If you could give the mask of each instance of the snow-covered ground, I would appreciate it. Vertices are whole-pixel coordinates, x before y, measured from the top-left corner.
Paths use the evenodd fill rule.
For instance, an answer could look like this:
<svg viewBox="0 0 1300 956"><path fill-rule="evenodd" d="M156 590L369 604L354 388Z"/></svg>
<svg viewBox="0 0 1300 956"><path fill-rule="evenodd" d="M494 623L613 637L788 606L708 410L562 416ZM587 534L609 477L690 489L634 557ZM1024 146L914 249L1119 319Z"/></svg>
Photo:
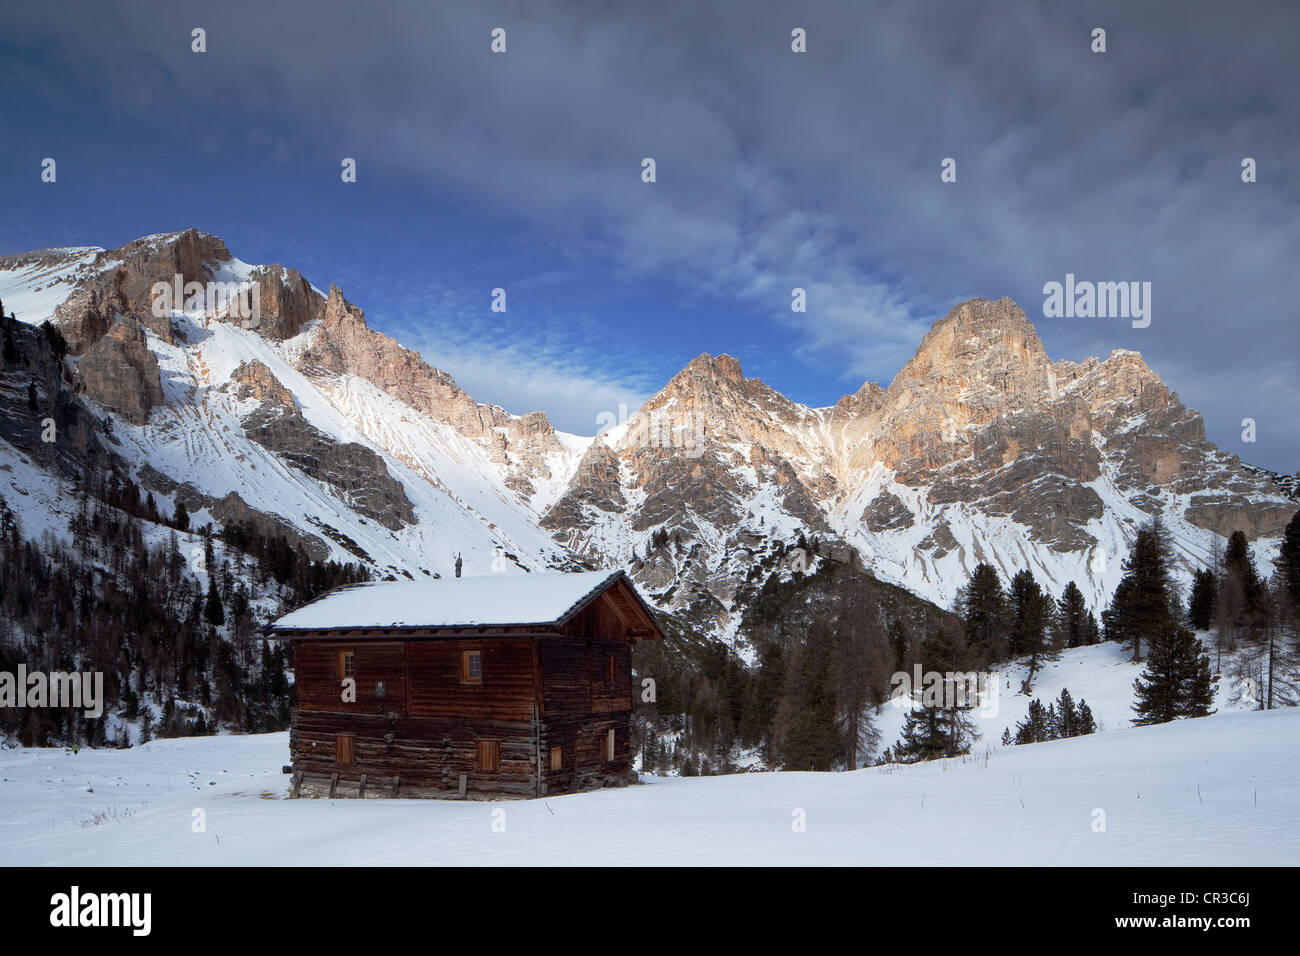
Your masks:
<svg viewBox="0 0 1300 956"><path fill-rule="evenodd" d="M845 773L761 773L705 778L645 778L645 785L530 801L288 800L286 734L160 740L126 751L19 750L0 752L0 862L9 865L559 864L1148 865L1280 865L1300 863L1300 709L1225 714L1148 728L1113 728L1090 737L991 751L966 758Z"/></svg>

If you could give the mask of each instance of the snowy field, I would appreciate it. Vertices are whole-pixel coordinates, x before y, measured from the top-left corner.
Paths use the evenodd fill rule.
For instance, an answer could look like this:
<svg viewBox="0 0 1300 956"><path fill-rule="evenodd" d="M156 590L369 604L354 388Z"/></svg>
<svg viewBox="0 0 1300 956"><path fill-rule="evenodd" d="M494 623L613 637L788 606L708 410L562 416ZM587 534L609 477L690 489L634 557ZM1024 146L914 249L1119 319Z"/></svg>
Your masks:
<svg viewBox="0 0 1300 956"><path fill-rule="evenodd" d="M850 773L765 773L705 778L646 778L645 785L532 801L477 802L286 800L287 734L160 740L126 751L11 750L0 753L0 862L9 865L621 864L1076 865L1292 865L1300 863L1300 709L1225 714L1150 728L1112 728L1093 736L1016 748L980 748L978 756L907 767L876 768ZM196 810L202 811L205 830L195 833Z"/></svg>

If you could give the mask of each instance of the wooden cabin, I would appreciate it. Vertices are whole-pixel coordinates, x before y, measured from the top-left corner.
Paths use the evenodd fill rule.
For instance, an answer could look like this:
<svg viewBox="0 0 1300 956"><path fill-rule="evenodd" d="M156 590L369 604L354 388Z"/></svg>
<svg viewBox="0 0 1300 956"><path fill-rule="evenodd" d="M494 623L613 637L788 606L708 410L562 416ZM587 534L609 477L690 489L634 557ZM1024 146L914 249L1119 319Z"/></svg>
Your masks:
<svg viewBox="0 0 1300 956"><path fill-rule="evenodd" d="M534 797L635 782L630 735L634 695L630 650L636 641L664 638L654 615L622 570L578 573L496 574L479 577L371 583L339 589L273 623L264 636L293 643L296 697L290 735L293 796Z"/></svg>

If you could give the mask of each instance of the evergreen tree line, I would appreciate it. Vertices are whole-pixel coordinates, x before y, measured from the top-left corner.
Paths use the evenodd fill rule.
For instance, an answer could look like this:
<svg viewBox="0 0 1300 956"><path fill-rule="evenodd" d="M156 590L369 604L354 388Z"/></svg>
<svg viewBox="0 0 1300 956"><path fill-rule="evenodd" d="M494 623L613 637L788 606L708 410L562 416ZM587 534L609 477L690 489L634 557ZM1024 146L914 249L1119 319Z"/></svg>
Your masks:
<svg viewBox="0 0 1300 956"><path fill-rule="evenodd" d="M1005 730L1002 739L1002 745L1016 745L1048 741L1092 734L1097 730L1095 719L1086 702L1082 699L1076 704L1067 688L1063 688L1060 697L1045 708L1039 698L1030 702L1026 719L1017 724L1014 736L1009 728Z"/></svg>
<svg viewBox="0 0 1300 956"><path fill-rule="evenodd" d="M249 732L283 729L288 725L291 692L285 648L255 639L266 620L335 585L366 579L366 571L354 565L315 562L300 551L288 565L273 562L287 545L243 528L251 554L225 545L218 556L209 528L183 546L175 529L159 544L157 530L133 512L156 510L151 498L119 480L109 479L99 496L76 492L77 510L68 522L70 544L47 532L38 542L25 537L11 505L0 495L0 670L16 673L20 662L30 671L98 671L104 674L104 711L139 727L139 738L212 733L220 729ZM0 736L31 746L56 745L124 746L130 742L124 726L110 738L107 719L86 719L81 711L29 707L0 709ZM124 509L108 502L112 500L136 505Z"/></svg>

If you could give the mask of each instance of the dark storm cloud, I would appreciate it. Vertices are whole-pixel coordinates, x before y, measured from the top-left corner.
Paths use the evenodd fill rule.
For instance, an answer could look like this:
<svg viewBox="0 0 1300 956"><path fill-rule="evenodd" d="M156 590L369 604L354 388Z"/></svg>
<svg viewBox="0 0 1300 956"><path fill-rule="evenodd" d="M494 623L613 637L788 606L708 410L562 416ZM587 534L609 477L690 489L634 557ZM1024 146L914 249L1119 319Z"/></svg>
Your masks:
<svg viewBox="0 0 1300 956"><path fill-rule="evenodd" d="M62 56L96 71L129 108L148 109L177 94L193 106L176 119L201 139L206 115L224 109L249 111L248 147L262 151L301 138L420 188L471 197L494 215L515 218L578 263L603 262L622 275L668 280L702 297L734 299L773 319L801 360L888 382L934 320L963 297L1012 295L1028 310L1054 357L1080 358L1119 347L1139 349L1188 404L1205 412L1211 437L1250 460L1291 471L1300 466L1300 408L1295 387L1300 342L1292 278L1300 245L1297 181L1297 17L1288 4L754 3L366 5L260 3L191 11L100 4L17 15L16 38L53 44ZM1069 272L1083 279L1153 283L1153 322L1146 330L1119 320L1042 318L1042 285ZM195 24L209 29L210 68L201 75L180 68ZM637 178L643 155L657 159L658 183L648 191ZM508 30L508 54L488 54L489 30ZM1258 421L1259 445L1236 442L1244 417ZM810 293L806 316L788 311L794 285ZM790 53L790 29L808 30L808 54ZM942 158L958 160L958 183L939 183ZM1089 52L1091 28L1107 29L1108 53ZM1239 181L1245 155L1259 161L1259 183Z"/></svg>

